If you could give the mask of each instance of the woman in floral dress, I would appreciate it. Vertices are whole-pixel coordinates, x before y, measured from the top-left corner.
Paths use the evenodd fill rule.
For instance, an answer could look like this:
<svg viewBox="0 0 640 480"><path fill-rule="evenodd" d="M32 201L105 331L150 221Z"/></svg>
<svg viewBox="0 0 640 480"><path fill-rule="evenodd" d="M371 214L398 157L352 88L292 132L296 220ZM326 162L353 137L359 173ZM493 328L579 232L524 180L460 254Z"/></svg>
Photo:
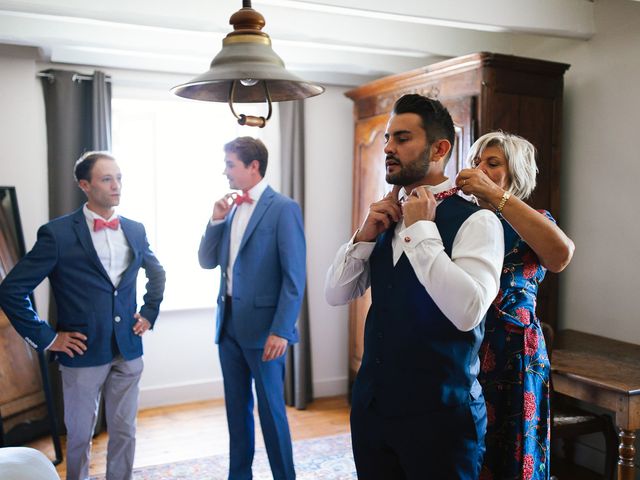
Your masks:
<svg viewBox="0 0 640 480"><path fill-rule="evenodd" d="M524 138L502 132L493 132L480 137L468 152L471 168L462 170L455 181L465 194L475 196L480 206L496 211L504 228L505 256L499 293L487 315L484 340L480 352L480 379L486 400L488 421L485 456L480 480L536 480L549 479L550 435L549 383L550 367L540 323L535 313L537 290L547 271L561 272L570 261L574 250L573 242L564 234L547 211L536 211L523 202L535 188L537 169L535 159L535 148Z"/></svg>

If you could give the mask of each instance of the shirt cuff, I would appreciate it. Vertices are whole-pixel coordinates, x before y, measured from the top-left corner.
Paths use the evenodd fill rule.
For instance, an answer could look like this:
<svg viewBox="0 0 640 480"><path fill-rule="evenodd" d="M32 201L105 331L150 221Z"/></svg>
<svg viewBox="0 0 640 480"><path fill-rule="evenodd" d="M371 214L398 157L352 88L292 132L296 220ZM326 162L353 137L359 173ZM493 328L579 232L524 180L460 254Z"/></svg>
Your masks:
<svg viewBox="0 0 640 480"><path fill-rule="evenodd" d="M350 257L361 260L368 260L375 246L375 242L362 242L354 243L354 241L357 231L356 231L347 245L347 248L345 254Z"/></svg>
<svg viewBox="0 0 640 480"><path fill-rule="evenodd" d="M209 226L213 226L211 227L224 223L225 219L218 220L214 220L210 219L209 222Z"/></svg>
<svg viewBox="0 0 640 480"><path fill-rule="evenodd" d="M434 222L425 220L420 220L400 231L398 235L404 246L415 248L417 245L426 240L437 240L441 242L441 238L437 227Z"/></svg>

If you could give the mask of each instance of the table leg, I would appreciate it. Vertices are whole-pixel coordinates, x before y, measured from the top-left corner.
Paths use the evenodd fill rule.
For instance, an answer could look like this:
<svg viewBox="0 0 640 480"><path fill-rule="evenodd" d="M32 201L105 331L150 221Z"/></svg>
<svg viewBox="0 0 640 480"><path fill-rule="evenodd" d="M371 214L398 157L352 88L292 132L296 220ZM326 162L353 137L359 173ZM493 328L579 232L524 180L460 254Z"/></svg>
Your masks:
<svg viewBox="0 0 640 480"><path fill-rule="evenodd" d="M618 480L634 480L635 476L634 460L635 458L635 440L636 436L635 431L627 430L620 428L619 435L620 442L618 450L619 454L618 467Z"/></svg>

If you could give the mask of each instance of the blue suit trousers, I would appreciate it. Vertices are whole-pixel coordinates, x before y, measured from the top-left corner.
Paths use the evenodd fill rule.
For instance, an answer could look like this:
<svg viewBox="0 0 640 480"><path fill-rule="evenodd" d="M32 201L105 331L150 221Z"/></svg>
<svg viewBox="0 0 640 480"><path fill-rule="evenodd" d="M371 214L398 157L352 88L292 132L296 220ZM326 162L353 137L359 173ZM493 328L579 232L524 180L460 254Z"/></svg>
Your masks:
<svg viewBox="0 0 640 480"><path fill-rule="evenodd" d="M219 353L224 379L225 402L230 439L230 459L229 480L252 480L252 465L255 448L255 436L253 410L254 402L251 382L255 379L255 388L258 400L258 411L265 444L274 480L291 480L295 479L291 440L285 407L284 390L285 355L268 362L262 361L263 349L243 348L234 336L234 327L230 311L231 301L227 301L223 330L219 343Z"/></svg>

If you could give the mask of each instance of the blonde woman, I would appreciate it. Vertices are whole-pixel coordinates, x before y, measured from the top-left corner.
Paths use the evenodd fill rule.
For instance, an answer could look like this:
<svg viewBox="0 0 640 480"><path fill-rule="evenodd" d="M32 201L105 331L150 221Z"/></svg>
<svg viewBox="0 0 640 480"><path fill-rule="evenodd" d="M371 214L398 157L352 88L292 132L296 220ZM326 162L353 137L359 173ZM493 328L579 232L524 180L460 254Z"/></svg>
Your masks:
<svg viewBox="0 0 640 480"><path fill-rule="evenodd" d="M535 312L538 287L547 270L558 273L563 270L573 257L574 244L556 224L549 212L535 210L524 202L535 188L537 170L534 146L522 137L502 132L493 132L480 137L472 146L468 156L469 168L461 170L455 183L466 194L475 196L480 206L495 211L504 227L505 255L499 292L487 315L485 337L480 351L481 371L478 377L485 395L488 419L485 456L480 480L530 480L549 479L549 430L550 426L549 395L549 361L539 320Z"/></svg>

